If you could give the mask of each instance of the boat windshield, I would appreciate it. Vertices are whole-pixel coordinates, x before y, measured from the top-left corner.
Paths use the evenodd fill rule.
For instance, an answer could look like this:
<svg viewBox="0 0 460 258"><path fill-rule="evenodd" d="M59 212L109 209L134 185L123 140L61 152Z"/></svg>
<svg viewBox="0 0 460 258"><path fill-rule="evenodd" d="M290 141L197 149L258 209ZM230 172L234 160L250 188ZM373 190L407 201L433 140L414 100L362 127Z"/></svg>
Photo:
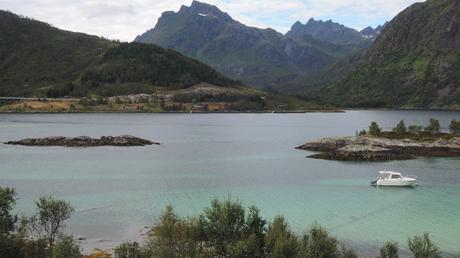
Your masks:
<svg viewBox="0 0 460 258"><path fill-rule="evenodd" d="M401 175L397 174L393 174L391 178L394 179L400 179L401 177Z"/></svg>

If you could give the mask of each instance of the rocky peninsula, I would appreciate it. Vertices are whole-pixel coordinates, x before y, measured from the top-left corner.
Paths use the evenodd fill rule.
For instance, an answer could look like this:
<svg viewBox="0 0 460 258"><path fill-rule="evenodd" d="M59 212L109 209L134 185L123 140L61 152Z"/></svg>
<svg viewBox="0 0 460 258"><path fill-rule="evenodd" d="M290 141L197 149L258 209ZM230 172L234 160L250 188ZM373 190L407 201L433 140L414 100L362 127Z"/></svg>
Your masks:
<svg viewBox="0 0 460 258"><path fill-rule="evenodd" d="M136 146L159 145L159 143L129 135L124 135L120 136L103 136L99 138L92 138L87 136L71 137L65 137L59 136L55 137L35 138L29 138L17 141L10 141L4 143L6 144L13 145L36 146L53 146L76 147L87 147L110 146L122 146L126 147L131 146Z"/></svg>
<svg viewBox="0 0 460 258"><path fill-rule="evenodd" d="M399 139L387 138L382 136L362 135L363 136L325 138L307 143L296 148L299 149L318 152L321 153L308 156L311 158L347 161L377 161L404 160L413 159L418 156L433 157L460 157L460 137L451 136L447 137L433 137L430 139L415 139L403 138Z"/></svg>

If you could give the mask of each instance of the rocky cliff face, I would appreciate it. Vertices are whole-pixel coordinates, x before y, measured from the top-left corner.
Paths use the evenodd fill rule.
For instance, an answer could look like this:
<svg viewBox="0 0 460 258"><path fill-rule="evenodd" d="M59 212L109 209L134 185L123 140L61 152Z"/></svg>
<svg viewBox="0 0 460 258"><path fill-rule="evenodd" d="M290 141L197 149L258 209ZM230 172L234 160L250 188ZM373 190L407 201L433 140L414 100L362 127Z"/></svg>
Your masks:
<svg viewBox="0 0 460 258"><path fill-rule="evenodd" d="M388 22L383 25L380 25L375 28L373 28L369 26L360 31L361 35L366 38L374 40L378 37L383 30L388 24Z"/></svg>
<svg viewBox="0 0 460 258"><path fill-rule="evenodd" d="M416 108L460 108L460 44L460 0L429 0L425 2L414 4L395 17L382 32L373 45L362 58L359 65L352 71L334 83L323 92L329 99L346 106L378 106Z"/></svg>
<svg viewBox="0 0 460 258"><path fill-rule="evenodd" d="M345 55L349 50L340 46L318 40L312 37L305 38L300 42L275 31L271 29L260 29L246 26L231 18L228 14L221 11L214 6L194 1L190 7L183 6L178 12L165 12L158 21L157 25L152 29L137 37L135 42L156 44L167 48L171 48L209 64L226 75L244 82L249 85L266 88L270 88L280 83L292 80L300 76L318 71L333 63L340 57Z"/></svg>
<svg viewBox="0 0 460 258"><path fill-rule="evenodd" d="M309 35L319 40L339 45L347 45L354 46L357 48L364 48L369 46L373 41L374 37L369 37L356 30L334 22L330 20L326 21L319 20L317 21L312 18L305 24L297 22L293 25L291 29L287 34L290 37L296 39L301 39L305 35ZM372 34L376 33L373 29Z"/></svg>

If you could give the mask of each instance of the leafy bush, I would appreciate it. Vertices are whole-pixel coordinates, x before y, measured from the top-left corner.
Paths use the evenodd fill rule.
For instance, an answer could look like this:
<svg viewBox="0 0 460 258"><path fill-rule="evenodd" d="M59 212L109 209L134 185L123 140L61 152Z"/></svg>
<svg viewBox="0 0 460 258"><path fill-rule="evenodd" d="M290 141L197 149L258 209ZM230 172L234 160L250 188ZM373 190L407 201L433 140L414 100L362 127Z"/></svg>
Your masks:
<svg viewBox="0 0 460 258"><path fill-rule="evenodd" d="M421 236L414 236L413 238L409 238L408 243L409 248L415 258L441 258L441 255L439 249L431 240L428 233L425 233Z"/></svg>
<svg viewBox="0 0 460 258"><path fill-rule="evenodd" d="M380 134L382 130L381 129L377 123L378 122L373 121L369 127L369 134L374 135L378 135Z"/></svg>
<svg viewBox="0 0 460 258"><path fill-rule="evenodd" d="M407 131L407 130L404 120L401 120L397 125L394 129L393 127L393 132L397 133L399 135L405 134Z"/></svg>
<svg viewBox="0 0 460 258"><path fill-rule="evenodd" d="M423 131L423 126L415 125L411 125L408 127L408 131L413 134L417 134Z"/></svg>
<svg viewBox="0 0 460 258"><path fill-rule="evenodd" d="M456 134L460 133L460 121L458 121L454 119L455 120L452 120L449 126L449 128L450 132Z"/></svg>
<svg viewBox="0 0 460 258"><path fill-rule="evenodd" d="M390 242L385 243L385 244L380 250L380 255L377 257L380 258L399 258L398 251L398 244L395 242L390 241Z"/></svg>
<svg viewBox="0 0 460 258"><path fill-rule="evenodd" d="M439 120L432 118L431 118L427 127L425 127L425 131L430 132L435 134L440 132L440 125Z"/></svg>
<svg viewBox="0 0 460 258"><path fill-rule="evenodd" d="M80 248L72 236L68 236L62 235L56 245L54 253L55 257L56 258L81 258L82 256L81 251L80 253Z"/></svg>
<svg viewBox="0 0 460 258"><path fill-rule="evenodd" d="M138 243L136 242L132 242L134 243L124 243L116 247L114 254L116 258L139 258L144 257L142 254L141 250Z"/></svg>

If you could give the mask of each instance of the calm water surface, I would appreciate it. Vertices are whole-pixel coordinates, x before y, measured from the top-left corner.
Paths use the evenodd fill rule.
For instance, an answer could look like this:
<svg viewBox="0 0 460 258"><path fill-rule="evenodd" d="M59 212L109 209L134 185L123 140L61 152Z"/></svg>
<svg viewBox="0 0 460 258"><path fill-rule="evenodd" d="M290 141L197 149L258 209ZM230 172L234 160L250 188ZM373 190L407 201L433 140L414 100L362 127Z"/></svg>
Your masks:
<svg viewBox="0 0 460 258"><path fill-rule="evenodd" d="M240 200L246 205L255 205L261 208L264 216L271 218L279 214L285 215L293 228L300 233L316 221L325 226L338 238L355 246L363 253L387 240L397 240L403 246L409 236L427 231L444 252L460 254L460 158L421 158L416 160L374 163L352 163L306 159L307 152L295 150L294 147L319 137L352 135L374 121L389 129L403 118L409 124L426 124L430 117L439 118L444 128L452 118L460 119L460 112L392 111L351 111L346 113L326 114L119 114L0 114L0 142L30 137L87 135L93 136L129 134L161 142L162 146L120 148L114 147L80 148L8 146L0 143L0 186L14 186L19 194L18 212L30 214L34 207L33 200L44 195L51 195L71 201L78 211L68 224L67 231L77 236L86 236L85 248L111 246L120 241L137 239L145 226L155 224L157 216L167 204L172 204L180 215L196 215L215 197L223 198L229 195ZM421 186L416 189L381 189L370 187L369 182L381 169L394 169L418 176Z"/></svg>

